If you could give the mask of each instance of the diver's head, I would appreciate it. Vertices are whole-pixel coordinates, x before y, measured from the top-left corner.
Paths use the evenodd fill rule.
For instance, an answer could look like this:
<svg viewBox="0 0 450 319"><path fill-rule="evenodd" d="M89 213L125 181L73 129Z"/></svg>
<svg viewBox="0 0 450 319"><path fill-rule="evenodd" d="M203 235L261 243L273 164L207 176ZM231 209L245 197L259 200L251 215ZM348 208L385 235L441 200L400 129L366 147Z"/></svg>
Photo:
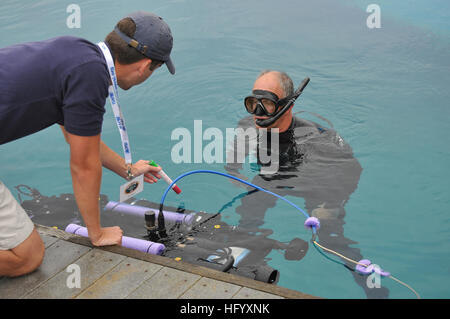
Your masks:
<svg viewBox="0 0 450 319"><path fill-rule="evenodd" d="M280 110L288 103L288 99L283 99L292 95L294 91L293 87L293 83L291 79L286 73L272 70L265 70L260 73L255 82L253 88L252 95L245 98L244 103L248 112L252 114L257 128L278 128L280 133L286 131L289 127L292 121L292 111L293 103L288 109L288 110L275 121L267 126L259 125L263 120L271 118L277 115Z"/></svg>

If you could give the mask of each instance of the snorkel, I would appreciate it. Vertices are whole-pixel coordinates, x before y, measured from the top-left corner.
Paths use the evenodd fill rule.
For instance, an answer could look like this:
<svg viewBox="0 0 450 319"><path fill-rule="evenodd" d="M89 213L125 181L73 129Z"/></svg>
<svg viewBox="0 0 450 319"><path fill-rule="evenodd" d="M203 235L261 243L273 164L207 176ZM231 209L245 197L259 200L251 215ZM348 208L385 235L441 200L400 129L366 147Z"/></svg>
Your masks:
<svg viewBox="0 0 450 319"><path fill-rule="evenodd" d="M303 90L309 82L311 78L307 77L301 82L301 83L298 88L289 98L289 100L283 108L277 113L273 116L267 119L256 119L256 124L261 127L268 127L277 121L282 115L286 113L296 100L302 93Z"/></svg>

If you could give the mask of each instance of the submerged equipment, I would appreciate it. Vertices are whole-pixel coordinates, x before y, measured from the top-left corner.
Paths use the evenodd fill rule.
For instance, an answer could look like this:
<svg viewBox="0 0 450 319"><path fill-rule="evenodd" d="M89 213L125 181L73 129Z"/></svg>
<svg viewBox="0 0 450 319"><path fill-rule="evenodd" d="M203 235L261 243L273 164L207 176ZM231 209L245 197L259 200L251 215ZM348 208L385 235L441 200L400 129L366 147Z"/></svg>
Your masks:
<svg viewBox="0 0 450 319"><path fill-rule="evenodd" d="M115 212L123 216L144 218L147 232L147 239L152 242L163 242L167 244L163 255L178 261L182 260L219 271L238 275L267 283L276 283L279 278L279 271L265 264L264 256L267 251L252 250L255 245L264 245L263 239L264 235L248 234L246 230L217 221L216 217L221 213L211 214L204 212L188 211L178 208L176 212L168 209L163 211L165 223L170 223L170 236L166 238L159 235L157 219L160 215L159 210L144 205L158 205L152 202L131 204L109 201L104 207L105 211ZM275 249L285 250L285 258L289 260L299 260L303 257L306 250L302 244L307 242L295 237L289 244L277 243ZM243 239L241 247L240 239ZM273 239L265 239L275 242Z"/></svg>
<svg viewBox="0 0 450 319"><path fill-rule="evenodd" d="M236 177L229 174L210 170L195 170L179 175L165 191L161 199L159 211L159 217L163 216L163 207L166 196L174 183L185 177L194 174L203 173L219 175L232 179L272 195L284 201L302 213L306 218L304 225L307 228L312 230L312 242L316 248L319 247L325 251L332 253L340 257L357 265L357 267L353 270L363 275L369 275L375 273L383 277L388 277L409 289L415 294L418 299L420 299L420 295L410 286L394 277L388 272L376 267L368 260L355 261L321 245L316 241L317 231L320 227L320 223L319 219L315 217L311 217L302 209L284 197L274 193L261 187ZM296 92L300 92L306 86L310 78L306 78L302 83ZM292 103L296 100L293 98ZM163 221L164 217L162 217Z"/></svg>
<svg viewBox="0 0 450 319"><path fill-rule="evenodd" d="M159 211L156 209L128 204L126 203L114 201L109 201L104 208L106 210L133 215L139 217L144 217L149 212L153 212L157 219L159 215ZM191 224L193 220L194 214L182 214L174 212L168 211L164 211L163 214L165 219L169 221L187 224Z"/></svg>
<svg viewBox="0 0 450 319"><path fill-rule="evenodd" d="M286 113L300 95L311 79L307 76L301 83L296 91L291 95L280 99L272 92L261 90L254 90L252 95L245 98L244 103L246 109L250 114L254 114L258 116L269 116L269 119L256 119L256 124L261 127L268 127L277 121L282 115ZM282 107L280 111L280 107Z"/></svg>

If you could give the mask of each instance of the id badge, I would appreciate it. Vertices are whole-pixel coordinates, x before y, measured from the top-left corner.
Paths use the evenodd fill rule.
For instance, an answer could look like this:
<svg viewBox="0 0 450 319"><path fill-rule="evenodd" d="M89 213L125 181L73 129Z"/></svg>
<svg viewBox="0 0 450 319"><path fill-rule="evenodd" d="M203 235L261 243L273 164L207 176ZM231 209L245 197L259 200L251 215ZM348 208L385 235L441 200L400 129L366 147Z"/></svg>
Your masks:
<svg viewBox="0 0 450 319"><path fill-rule="evenodd" d="M132 197L143 191L144 183L144 176L143 174L141 175L122 185L121 184L120 191L120 202L123 202Z"/></svg>

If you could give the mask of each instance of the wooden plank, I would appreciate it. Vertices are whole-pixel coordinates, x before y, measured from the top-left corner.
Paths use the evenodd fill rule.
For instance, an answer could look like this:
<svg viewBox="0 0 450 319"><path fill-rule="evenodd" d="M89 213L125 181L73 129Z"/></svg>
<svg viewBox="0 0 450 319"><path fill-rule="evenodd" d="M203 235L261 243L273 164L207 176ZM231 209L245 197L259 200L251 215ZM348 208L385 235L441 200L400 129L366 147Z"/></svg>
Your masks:
<svg viewBox="0 0 450 319"><path fill-rule="evenodd" d="M241 287L240 286L224 282L208 278L203 277L198 281L188 290L179 298L182 299L229 299L239 291Z"/></svg>
<svg viewBox="0 0 450 319"><path fill-rule="evenodd" d="M113 269L104 275L91 286L82 292L77 298L119 299L124 298L135 290L144 282L162 268L162 266L128 257Z"/></svg>
<svg viewBox="0 0 450 319"><path fill-rule="evenodd" d="M169 267L201 276L210 278L246 287L291 299L318 299L319 297L303 293L302 292L275 285L261 282L247 278L231 274L221 272L208 268L181 261L176 261L170 258L145 253L116 245L117 246L110 246L100 247L100 249L112 252L126 256L160 265L165 267ZM54 229L49 227L36 224L39 233L57 237L78 244L93 247L88 238L71 234L58 229Z"/></svg>
<svg viewBox="0 0 450 319"><path fill-rule="evenodd" d="M47 235L40 235L40 236L43 241L45 248L47 248L51 246L53 244L58 240L58 238L49 236Z"/></svg>
<svg viewBox="0 0 450 319"><path fill-rule="evenodd" d="M243 287L243 288L239 290L240 291L231 298L236 299L284 299L283 297L273 294L271 294L253 289L245 287Z"/></svg>
<svg viewBox="0 0 450 319"><path fill-rule="evenodd" d="M141 299L176 299L192 286L195 282L199 280L200 276L184 272L170 268L164 267L156 273L128 296L126 298Z"/></svg>
<svg viewBox="0 0 450 319"><path fill-rule="evenodd" d="M58 238L45 235L41 235L41 238L43 241L45 248L48 248L50 246L58 240ZM0 276L0 284L1 286L2 279L5 277Z"/></svg>
<svg viewBox="0 0 450 319"><path fill-rule="evenodd" d="M71 269L69 273L64 269L52 278L24 297L31 299L48 299L53 298L66 299L75 297L101 277L120 263L120 262L127 257L97 249L93 249L80 258L73 262L72 265L78 266L80 279L80 285L78 289L74 284L76 283L70 279L75 276L75 270Z"/></svg>
<svg viewBox="0 0 450 319"><path fill-rule="evenodd" d="M46 250L43 262L37 270L30 274L24 276L12 278L3 278L0 284L0 298L20 298L52 277L59 272L66 269L67 266L89 251L90 248L61 240L58 240Z"/></svg>

